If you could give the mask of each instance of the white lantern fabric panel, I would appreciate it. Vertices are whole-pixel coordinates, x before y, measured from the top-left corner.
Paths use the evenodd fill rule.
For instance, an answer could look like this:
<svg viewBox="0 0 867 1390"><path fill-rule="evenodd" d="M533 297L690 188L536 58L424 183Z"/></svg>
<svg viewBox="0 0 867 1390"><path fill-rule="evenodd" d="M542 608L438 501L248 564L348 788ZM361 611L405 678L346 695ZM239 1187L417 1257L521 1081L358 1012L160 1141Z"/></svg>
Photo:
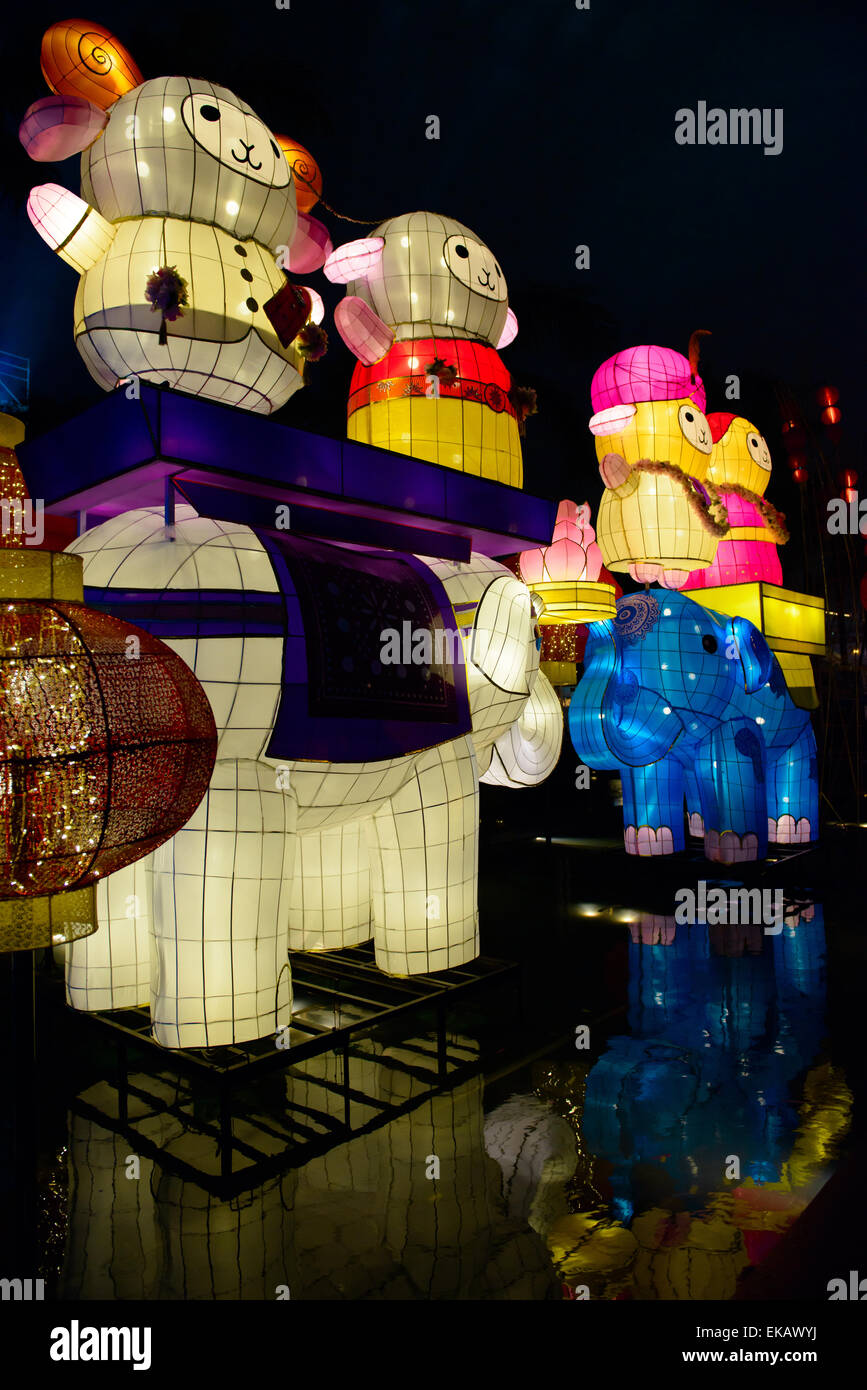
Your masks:
<svg viewBox="0 0 867 1390"><path fill-rule="evenodd" d="M152 901L151 886L151 855L101 880L97 886L97 908L98 930L90 936L68 943L65 949L66 1000L71 1007L87 1012L148 1006L150 1002Z"/></svg>
<svg viewBox="0 0 867 1390"><path fill-rule="evenodd" d="M429 750L416 761L412 778L368 823L376 963L389 974L409 975L455 967L478 956L477 878L478 874L478 782L474 750L469 735Z"/></svg>
<svg viewBox="0 0 867 1390"><path fill-rule="evenodd" d="M74 304L74 332L77 346L94 378L107 390L129 374L262 413L278 408L302 385L303 360L296 348L283 348L263 307L287 283L272 254L252 240L242 244L217 227L175 219L151 217L120 222L108 252L80 280ZM159 344L160 317L144 297L148 277L158 266L173 265L189 287L190 308L168 326L167 343Z"/></svg>
<svg viewBox="0 0 867 1390"><path fill-rule="evenodd" d="M153 1036L166 1047L209 1047L259 1039L290 1023L292 996L287 937L295 847L295 802L276 787L272 770L257 762L217 762L208 792L188 824L154 854L153 880L156 969L152 1010Z"/></svg>
<svg viewBox="0 0 867 1390"><path fill-rule="evenodd" d="M366 839L362 824L357 821L339 826L306 833L298 837L289 919L289 949L305 951L334 950L368 941L373 935L369 864Z"/></svg>
<svg viewBox="0 0 867 1390"><path fill-rule="evenodd" d="M491 763L479 780L487 785L522 787L538 785L552 773L559 759L563 736L563 712L559 699L544 672L540 670L537 675L530 698L518 719L497 739L491 751Z"/></svg>

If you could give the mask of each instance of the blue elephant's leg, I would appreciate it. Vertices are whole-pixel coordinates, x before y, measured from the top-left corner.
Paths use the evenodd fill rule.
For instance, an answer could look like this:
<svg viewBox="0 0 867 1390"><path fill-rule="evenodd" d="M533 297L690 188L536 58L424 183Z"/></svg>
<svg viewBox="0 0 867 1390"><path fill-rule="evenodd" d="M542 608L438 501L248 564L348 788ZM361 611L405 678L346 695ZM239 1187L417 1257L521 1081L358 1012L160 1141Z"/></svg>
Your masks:
<svg viewBox="0 0 867 1390"><path fill-rule="evenodd" d="M705 819L705 854L712 861L724 863L755 860L764 857L767 851L767 816L768 794L766 755L764 742L753 721L744 719L733 721L714 730L700 745L695 762Z"/></svg>
<svg viewBox="0 0 867 1390"><path fill-rule="evenodd" d="M688 817L690 834L699 837L703 837L705 832L705 814L700 791L699 780L694 766L690 763L684 767L684 783L686 806Z"/></svg>
<svg viewBox="0 0 867 1390"><path fill-rule="evenodd" d="M477 889L479 784L475 755L468 735L418 754L412 778L364 824L367 831L374 918L375 960L380 969L393 975L411 975L455 967L474 959L478 953Z"/></svg>
<svg viewBox="0 0 867 1390"><path fill-rule="evenodd" d="M683 808L684 787L683 768L676 758L668 757L646 766L621 768L623 792L624 836L626 852L643 857L670 854L684 849Z"/></svg>
<svg viewBox="0 0 867 1390"><path fill-rule="evenodd" d="M817 750L812 726L808 722L803 729L797 741L771 764L769 771L768 817L768 834L771 841L777 843L805 843L818 838L818 791Z"/></svg>
<svg viewBox="0 0 867 1390"><path fill-rule="evenodd" d="M289 949L304 951L335 950L369 941L373 935L368 854L364 826L360 820L299 832L289 914Z"/></svg>

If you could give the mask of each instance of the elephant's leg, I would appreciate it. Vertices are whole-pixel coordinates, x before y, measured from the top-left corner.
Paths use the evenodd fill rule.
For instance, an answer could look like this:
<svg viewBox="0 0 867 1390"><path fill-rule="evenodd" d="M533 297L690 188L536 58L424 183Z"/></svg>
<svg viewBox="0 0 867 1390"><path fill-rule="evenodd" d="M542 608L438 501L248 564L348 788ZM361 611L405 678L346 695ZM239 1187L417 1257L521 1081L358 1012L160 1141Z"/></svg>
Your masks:
<svg viewBox="0 0 867 1390"><path fill-rule="evenodd" d="M289 917L289 950L310 951L333 950L367 941L373 936L373 924L367 843L362 821L353 821L342 825L306 832L298 836Z"/></svg>
<svg viewBox="0 0 867 1390"><path fill-rule="evenodd" d="M811 725L807 724L794 744L776 759L769 768L768 813L768 839L776 843L805 843L818 838L818 788L817 753L814 733Z"/></svg>
<svg viewBox="0 0 867 1390"><path fill-rule="evenodd" d="M64 948L67 1003L72 1007L83 1011L112 1010L149 1004L151 988L152 856L148 856L108 876L97 885L97 907L98 929L93 935L71 942Z"/></svg>
<svg viewBox="0 0 867 1390"><path fill-rule="evenodd" d="M700 745L695 763L705 816L705 855L711 861L729 864L763 858L767 851L767 800L768 792L765 745L753 722L745 719L731 722L714 730Z"/></svg>
<svg viewBox="0 0 867 1390"><path fill-rule="evenodd" d="M287 929L295 847L296 801L275 786L274 768L250 760L217 762L206 797L185 827L155 852L153 886L156 965L152 1011L154 1037L166 1047L205 1047L249 1041L271 1034L291 1019L291 982L287 956Z"/></svg>
<svg viewBox="0 0 867 1390"><path fill-rule="evenodd" d="M705 832L705 822L698 777L692 763L684 766L684 783L686 806L690 835L702 838Z"/></svg>
<svg viewBox="0 0 867 1390"><path fill-rule="evenodd" d="M682 766L676 759L668 757L646 766L621 768L625 846L628 853L644 857L670 854L684 849L683 809L684 787Z"/></svg>
<svg viewBox="0 0 867 1390"><path fill-rule="evenodd" d="M408 975L450 968L474 959L478 952L477 876L478 866L478 781L476 759L468 735L419 754L413 776L394 797L366 822L373 895L376 963L386 973Z"/></svg>

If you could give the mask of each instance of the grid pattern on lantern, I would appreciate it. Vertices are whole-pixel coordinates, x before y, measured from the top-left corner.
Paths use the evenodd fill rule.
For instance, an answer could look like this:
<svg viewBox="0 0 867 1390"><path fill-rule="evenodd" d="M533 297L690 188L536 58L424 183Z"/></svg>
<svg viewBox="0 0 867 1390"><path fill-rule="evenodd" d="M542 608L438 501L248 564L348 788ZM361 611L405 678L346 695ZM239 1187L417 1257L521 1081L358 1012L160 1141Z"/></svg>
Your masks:
<svg viewBox="0 0 867 1390"><path fill-rule="evenodd" d="M688 360L675 350L652 345L643 345L622 350L605 361L594 374L591 384L591 396L594 413L621 403L634 403L658 400L693 399L701 411L705 410L705 394L701 379L697 374L694 384Z"/></svg>
<svg viewBox="0 0 867 1390"><path fill-rule="evenodd" d="M287 957L287 931L295 850L295 802L277 787L273 771L258 762L217 762L206 797L183 829L153 857L154 940L157 957L152 1009L153 1033L158 1042L167 1047L208 1047L261 1038L291 1020L291 983Z"/></svg>
<svg viewBox="0 0 867 1390"><path fill-rule="evenodd" d="M478 865L478 787L475 757L468 737L431 749L418 760L406 785L367 822L374 909L376 963L388 973L414 974L450 968L472 960L478 953L477 877Z"/></svg>
<svg viewBox="0 0 867 1390"><path fill-rule="evenodd" d="M359 821L298 835L289 920L289 950L333 950L371 940L373 933L369 863L364 828Z"/></svg>
<svg viewBox="0 0 867 1390"><path fill-rule="evenodd" d="M95 378L108 390L128 374L168 384L187 392L264 413L277 408L302 384L303 360L293 344L283 349L263 306L286 284L272 254L250 240L237 253L238 242L217 227L171 218L148 217L119 223L109 254L102 256L79 284L74 313L76 342ZM179 318L167 325L167 343L159 344L161 318L144 297L148 277L159 265L174 266L188 285L189 306Z"/></svg>
<svg viewBox="0 0 867 1390"><path fill-rule="evenodd" d="M261 543L247 526L198 517L188 505L179 505L171 540L160 508L139 509L114 518L84 533L69 549L83 556L88 603L102 604L159 634L196 674L210 702L219 735L218 757L258 757L268 740L280 695L282 671L283 605L279 603L275 576ZM272 594L275 602L270 635L260 634ZM291 636L300 633L300 616L287 608Z"/></svg>
<svg viewBox="0 0 867 1390"><path fill-rule="evenodd" d="M377 227L372 235L385 238L381 259L369 269L363 281L350 283L349 291L369 298L380 318L395 330L397 338L419 336L412 325L428 325L442 336L475 337L495 345L499 340L507 317L507 286L498 263L470 230L455 220L425 211L395 217ZM479 259L479 270L489 269L491 282L497 287L493 294L470 289L450 267L445 254L447 239L454 238ZM470 265L470 256L454 258L454 266Z"/></svg>
<svg viewBox="0 0 867 1390"><path fill-rule="evenodd" d="M710 428L705 418L692 402L677 399L637 403L627 424L619 426L614 434L594 433L597 458L601 463L607 453L618 453L631 465L644 461L668 463L702 483L709 472L712 445Z"/></svg>
<svg viewBox="0 0 867 1390"><path fill-rule="evenodd" d="M356 364L350 387L348 437L515 486L522 485L522 455L517 420L509 396L512 381L497 352L485 343L444 338L421 338L400 340L375 365ZM427 369L436 362L445 364L441 374L428 378Z"/></svg>
<svg viewBox="0 0 867 1390"><path fill-rule="evenodd" d="M99 929L94 935L67 945L65 956L66 998L69 1006L84 1011L109 1010L149 1005L151 980L150 935L152 920L151 885L151 857L147 856L107 877L97 886L97 909Z"/></svg>
<svg viewBox="0 0 867 1390"><path fill-rule="evenodd" d="M227 89L203 80L176 76L147 80L113 106L103 137L82 154L82 196L112 222L127 217L164 215L222 227L231 237L254 240L265 248L291 244L297 224L294 188L288 164L272 134L247 105ZM250 147L251 159L263 165L258 171L230 160L228 147L242 139ZM199 117L202 101L220 111L218 120L209 123ZM191 123L196 130L196 139L188 127ZM218 142L211 146L211 132Z"/></svg>
<svg viewBox="0 0 867 1390"><path fill-rule="evenodd" d="M28 216L45 241L75 270L82 273L107 253L113 238L113 229L110 224L76 195L59 185L44 184L31 191L27 204Z"/></svg>
<svg viewBox="0 0 867 1390"><path fill-rule="evenodd" d="M536 677L530 699L516 723L499 738L493 748L491 765L479 780L489 785L512 786L536 786L553 771L559 759L563 734L563 711L555 692L541 669Z"/></svg>
<svg viewBox="0 0 867 1390"><path fill-rule="evenodd" d="M597 534L605 565L620 570L645 561L658 563L687 571L711 563L720 537L707 529L691 505L680 483L666 474L639 472L636 486L625 498L607 488L602 495L597 522Z"/></svg>
<svg viewBox="0 0 867 1390"><path fill-rule="evenodd" d="M514 721L529 693L539 662L530 613L530 593L525 585L496 561L474 553L468 566L430 559L425 560L443 583L464 636L464 647L472 712L473 740L477 749L489 745Z"/></svg>

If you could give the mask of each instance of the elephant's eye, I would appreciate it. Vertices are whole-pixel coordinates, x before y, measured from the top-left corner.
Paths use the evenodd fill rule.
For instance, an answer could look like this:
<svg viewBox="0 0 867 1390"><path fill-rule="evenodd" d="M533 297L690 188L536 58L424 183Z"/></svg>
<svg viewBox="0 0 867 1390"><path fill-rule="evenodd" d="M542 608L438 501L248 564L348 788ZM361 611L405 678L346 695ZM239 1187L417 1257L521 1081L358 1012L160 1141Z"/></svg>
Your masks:
<svg viewBox="0 0 867 1390"><path fill-rule="evenodd" d="M702 639L702 645L705 651L711 654L715 653L718 649L718 643L716 637L711 634L705 634Z"/></svg>

